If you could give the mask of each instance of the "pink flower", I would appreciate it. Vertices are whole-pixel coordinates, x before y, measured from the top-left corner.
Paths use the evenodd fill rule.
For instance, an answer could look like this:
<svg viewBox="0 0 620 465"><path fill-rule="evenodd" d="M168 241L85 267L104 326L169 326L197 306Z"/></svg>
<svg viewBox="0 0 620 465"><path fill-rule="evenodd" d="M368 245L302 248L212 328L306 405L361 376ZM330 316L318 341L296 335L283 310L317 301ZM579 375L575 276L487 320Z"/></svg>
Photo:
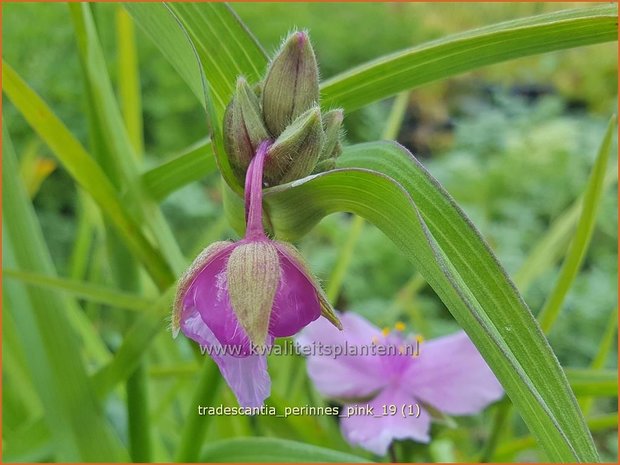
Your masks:
<svg viewBox="0 0 620 465"><path fill-rule="evenodd" d="M235 394L240 405L253 407L260 406L269 395L271 382L267 369L265 348L272 345L274 338L292 336L305 326L323 315L335 325L340 325L321 289L304 264L300 255L294 247L288 244L271 240L265 234L262 223L262 182L264 162L270 145L265 141L259 147L248 169L246 177L245 196L247 219L246 236L238 242L216 242L205 249L196 259L179 281L172 319L172 329L175 336L181 331L188 337L199 343L218 365L223 376Z"/></svg>
<svg viewBox="0 0 620 465"><path fill-rule="evenodd" d="M427 406L450 415L469 415L478 413L488 405L502 397L503 390L496 378L466 334L461 331L451 335L420 343L403 335L402 326L393 332L381 331L359 315L346 313L340 316L344 331L340 332L321 321L309 325L297 336L297 342L309 352L312 346L316 352L307 358L308 373L316 388L322 395L345 402L341 412L341 429L344 437L350 444L360 446L379 455L385 455L392 440L406 438L425 443L430 441L429 433L431 418ZM366 407L372 408L373 415L356 414L346 417L347 411L352 412L356 406L360 412ZM337 357L334 356L338 347L349 352ZM395 406L396 414L390 415L390 406ZM377 347L382 346L382 353Z"/></svg>

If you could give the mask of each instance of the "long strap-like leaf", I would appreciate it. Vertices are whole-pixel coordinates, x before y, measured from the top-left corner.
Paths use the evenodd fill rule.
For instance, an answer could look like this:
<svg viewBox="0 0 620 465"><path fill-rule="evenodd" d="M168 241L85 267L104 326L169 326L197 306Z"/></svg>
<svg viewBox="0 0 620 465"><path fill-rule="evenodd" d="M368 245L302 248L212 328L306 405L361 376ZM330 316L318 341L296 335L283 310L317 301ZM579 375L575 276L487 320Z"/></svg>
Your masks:
<svg viewBox="0 0 620 465"><path fill-rule="evenodd" d="M592 440L563 372L533 316L490 250L470 222L447 194L413 157L396 144L380 142L351 147L344 154L340 164L349 168L323 174L274 188L266 196L270 215L278 235L288 239L298 237L327 214L338 211L350 211L365 217L386 233L415 264L475 343L504 386L508 394L552 461L592 461L598 458Z"/></svg>

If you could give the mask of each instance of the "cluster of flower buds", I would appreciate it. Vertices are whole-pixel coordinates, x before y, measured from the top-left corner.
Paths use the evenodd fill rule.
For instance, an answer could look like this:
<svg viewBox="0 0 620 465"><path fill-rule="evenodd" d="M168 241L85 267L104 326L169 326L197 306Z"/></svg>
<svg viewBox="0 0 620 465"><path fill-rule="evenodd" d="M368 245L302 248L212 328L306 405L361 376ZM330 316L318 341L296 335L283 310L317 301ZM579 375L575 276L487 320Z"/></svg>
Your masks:
<svg viewBox="0 0 620 465"><path fill-rule="evenodd" d="M234 95L226 110L224 117L224 136L225 148L235 175L242 184L251 161L260 143L266 141L271 143L264 169L264 183L268 186L282 184L318 172L333 168L337 157L342 149L340 142L343 110L337 109L322 113L319 106L319 76L316 58L307 34L303 32L295 32L289 36L273 59L263 82L255 86L250 85L242 76L238 79Z"/></svg>

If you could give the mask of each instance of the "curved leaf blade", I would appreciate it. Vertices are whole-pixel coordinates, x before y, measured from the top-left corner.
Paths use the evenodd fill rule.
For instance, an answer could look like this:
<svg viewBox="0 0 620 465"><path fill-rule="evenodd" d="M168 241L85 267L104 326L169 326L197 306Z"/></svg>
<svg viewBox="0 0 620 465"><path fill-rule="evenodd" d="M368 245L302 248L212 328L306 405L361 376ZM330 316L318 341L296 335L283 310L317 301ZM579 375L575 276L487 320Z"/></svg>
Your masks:
<svg viewBox="0 0 620 465"><path fill-rule="evenodd" d="M271 438L236 438L228 440L224 440L211 444L204 448L201 462L210 463L238 463L243 462L272 463L295 463L314 462L333 463L337 462L354 463L365 463L369 461L357 456L295 441Z"/></svg>
<svg viewBox="0 0 620 465"><path fill-rule="evenodd" d="M46 143L71 175L82 188L90 194L115 227L129 248L141 261L156 283L163 287L175 280L170 268L161 255L148 240L123 204L113 185L101 168L35 91L28 86L9 64L2 62L3 90L30 125Z"/></svg>
<svg viewBox="0 0 620 465"><path fill-rule="evenodd" d="M437 41L404 50L375 60L338 75L324 82L321 87L321 104L327 108L338 107L351 111L373 102L392 96L402 91L478 68L512 59L569 48L617 40L617 7L604 5L595 7L563 11L506 22L447 37Z"/></svg>
<svg viewBox="0 0 620 465"><path fill-rule="evenodd" d="M538 438L551 460L597 460L597 453L563 371L531 313L491 252L469 221L430 175L406 152L397 145L389 143L370 143L347 149L341 163L363 167L337 170L273 188L265 192L269 214L279 236L287 239L296 238L325 216L336 211L350 211L366 218L386 233L416 266L472 339L500 380L532 431ZM390 177L380 173L379 169L395 176Z"/></svg>

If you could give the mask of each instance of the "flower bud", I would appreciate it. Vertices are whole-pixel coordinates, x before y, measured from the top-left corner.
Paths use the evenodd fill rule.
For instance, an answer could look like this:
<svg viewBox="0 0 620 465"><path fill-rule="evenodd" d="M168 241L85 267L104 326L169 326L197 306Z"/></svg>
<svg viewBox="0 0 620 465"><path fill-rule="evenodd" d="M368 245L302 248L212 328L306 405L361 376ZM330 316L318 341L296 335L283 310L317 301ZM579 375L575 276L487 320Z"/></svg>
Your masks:
<svg viewBox="0 0 620 465"><path fill-rule="evenodd" d="M269 135L262 118L262 113L259 100L254 91L243 78L239 78L237 82L236 93L236 98L240 107L247 134L254 152L255 152L261 142L269 139Z"/></svg>
<svg viewBox="0 0 620 465"><path fill-rule="evenodd" d="M224 117L224 137L225 149L228 153L231 165L238 178L242 181L251 159L261 141L269 139L269 135L262 119L262 113L259 100L254 89L250 87L245 79L240 77L237 82L236 90L233 99L226 109Z"/></svg>
<svg viewBox="0 0 620 465"><path fill-rule="evenodd" d="M236 317L252 343L257 346L264 346L267 337L270 317L274 300L280 281L280 268L277 249L269 240L247 242L236 247L230 256L227 266L227 277L229 297Z"/></svg>
<svg viewBox="0 0 620 465"><path fill-rule="evenodd" d="M269 149L269 155L265 162L264 180L270 185L285 183L305 176L311 173L316 165L322 150L324 135L322 127L320 108L316 106L302 114L290 125L286 128Z"/></svg>
<svg viewBox="0 0 620 465"><path fill-rule="evenodd" d="M314 52L310 43L308 36L305 32L296 32L289 36L271 63L264 85L262 95L264 121L272 135L277 136L300 115L317 103L319 99L319 89L318 68Z"/></svg>
<svg viewBox="0 0 620 465"><path fill-rule="evenodd" d="M254 154L251 142L247 136L240 106L237 98L235 96L226 108L224 116L224 147L228 156L230 164L239 180L243 180L245 173Z"/></svg>
<svg viewBox="0 0 620 465"><path fill-rule="evenodd" d="M323 126L325 133L325 141L321 155L319 160L325 160L331 158L336 158L341 152L342 148L340 143L341 135L341 130L343 119L343 109L336 109L328 112L323 115Z"/></svg>

